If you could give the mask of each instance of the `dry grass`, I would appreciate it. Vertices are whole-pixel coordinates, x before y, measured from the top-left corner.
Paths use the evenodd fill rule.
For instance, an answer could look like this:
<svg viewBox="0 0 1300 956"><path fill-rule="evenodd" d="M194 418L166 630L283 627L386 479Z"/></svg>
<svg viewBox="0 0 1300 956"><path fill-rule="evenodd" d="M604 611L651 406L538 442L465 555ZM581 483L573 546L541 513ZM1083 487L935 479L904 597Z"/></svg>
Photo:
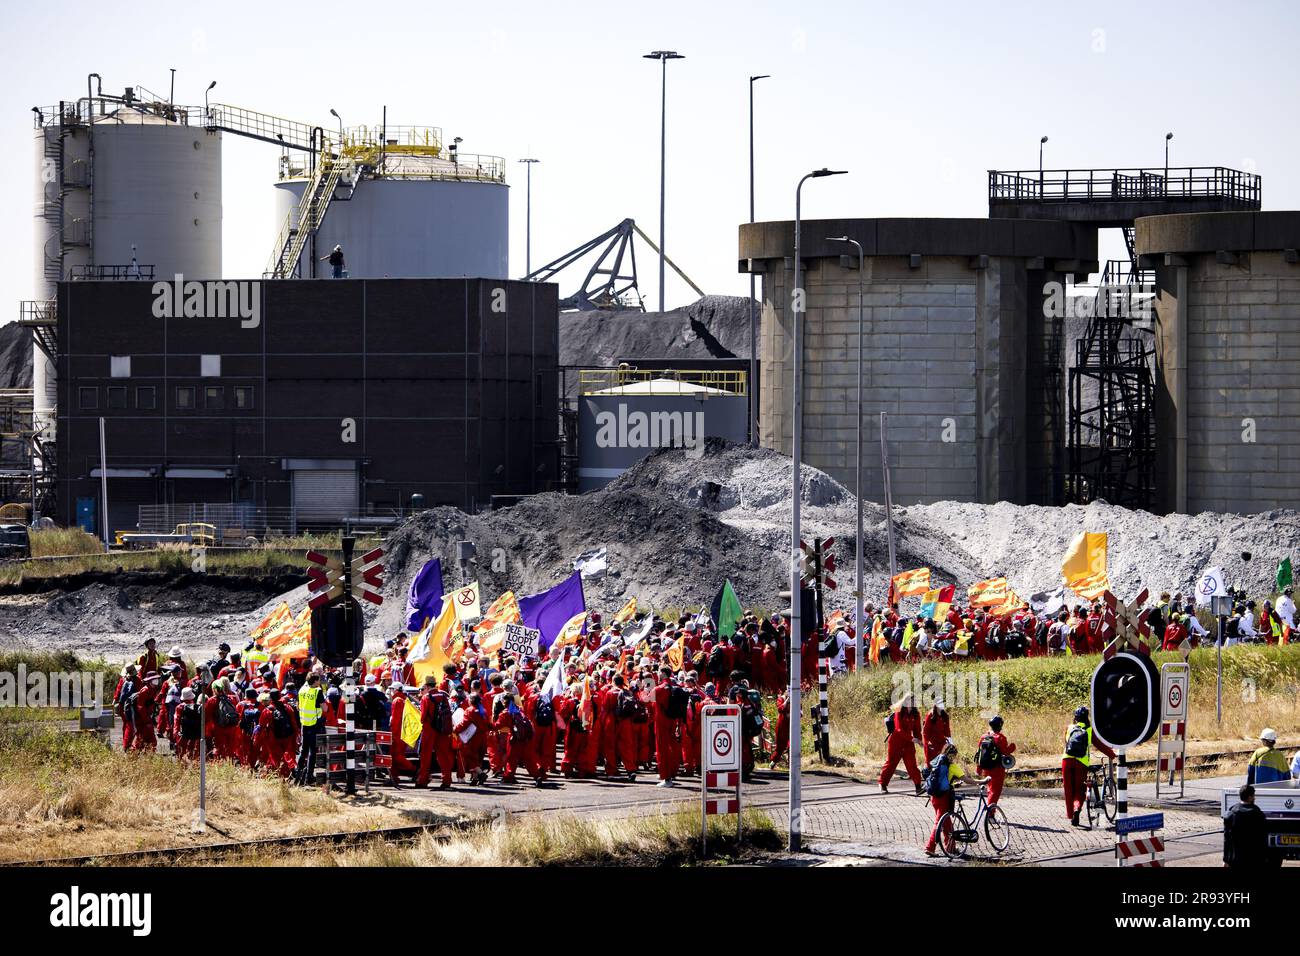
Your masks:
<svg viewBox="0 0 1300 956"><path fill-rule="evenodd" d="M197 804L198 767L156 754L125 754L107 749L96 738L41 729L0 725L0 861L16 861L200 844L215 841L390 826L413 822L408 816L386 805L382 798L346 803L317 791L286 786L278 779L256 778L243 769L224 762L208 765L208 833L190 833Z"/></svg>
<svg viewBox="0 0 1300 956"><path fill-rule="evenodd" d="M1215 656L1212 648L1193 652L1187 751L1194 754L1253 748L1262 727L1274 727L1285 741L1300 738L1300 647L1236 647L1224 651L1223 725L1215 720ZM1058 761L1072 708L1088 701L1088 682L1098 658L1038 659L959 665L935 665L943 673L998 675L997 710L1006 722L1005 732L1017 745L1018 767L1050 766ZM883 723L897 675L916 673L908 668L887 668L848 675L832 682L830 696L832 753L847 759L851 766L877 770L886 750ZM953 738L968 761L988 724L984 706L953 707L951 695L948 699ZM1154 739L1130 752L1135 759L1154 757L1156 750ZM811 741L805 720L805 754L810 753ZM1175 654L1156 656L1157 663L1179 659Z"/></svg>
<svg viewBox="0 0 1300 956"><path fill-rule="evenodd" d="M57 528L44 530L34 530L29 533L32 557L99 554L103 552L103 545L99 539L79 528Z"/></svg>
<svg viewBox="0 0 1300 956"><path fill-rule="evenodd" d="M602 819L570 815L509 817L499 824L484 823L447 839L426 835L410 846L377 845L340 851L324 851L286 856L260 850L231 861L240 865L274 865L390 867L625 866L675 866L699 862L699 813L683 811L620 819ZM783 842L768 816L760 811L746 810L744 818L744 843L736 845L734 821L729 818L710 818L710 860L720 862L734 861L738 855L755 850L778 850Z"/></svg>

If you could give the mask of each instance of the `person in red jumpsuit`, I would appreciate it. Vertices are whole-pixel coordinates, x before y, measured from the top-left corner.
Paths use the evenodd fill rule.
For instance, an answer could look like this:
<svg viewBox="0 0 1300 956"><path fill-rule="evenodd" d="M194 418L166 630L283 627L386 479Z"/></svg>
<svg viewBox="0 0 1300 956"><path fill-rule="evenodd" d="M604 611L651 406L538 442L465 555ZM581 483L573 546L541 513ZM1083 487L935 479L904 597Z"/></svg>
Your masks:
<svg viewBox="0 0 1300 956"><path fill-rule="evenodd" d="M450 789L452 784L453 756L450 719L441 727L439 714L444 718L450 716L450 703L446 694L438 690L435 675L426 675L424 688L420 703L421 732L419 752L419 769L415 784L416 788L425 788L430 782L432 761L436 754L441 779L438 789Z"/></svg>
<svg viewBox="0 0 1300 956"><path fill-rule="evenodd" d="M1070 735L1077 727L1086 733L1087 746L1081 758L1062 753L1063 789L1067 815L1073 826L1080 826L1079 818L1086 800L1086 786L1093 747L1111 759L1115 758L1114 752L1099 739L1093 737L1088 708L1080 706L1074 713L1074 723L1067 730L1067 749Z"/></svg>
<svg viewBox="0 0 1300 956"><path fill-rule="evenodd" d="M605 750L605 774L610 778L617 774L620 761L630 782L634 782L638 768L637 761L637 725L632 714L636 697L635 692L628 688L623 674L615 674L611 686L601 693L600 706L604 721L602 733L602 745Z"/></svg>
<svg viewBox="0 0 1300 956"><path fill-rule="evenodd" d="M560 765L560 772L564 777L573 778L581 775L579 768L590 736L578 715L579 700L573 689L555 700L555 709L558 719L565 723L564 755Z"/></svg>
<svg viewBox="0 0 1300 956"><path fill-rule="evenodd" d="M921 736L925 763L929 764L946 748L951 736L950 718L941 699L936 699L931 710L926 713L923 720Z"/></svg>
<svg viewBox="0 0 1300 956"><path fill-rule="evenodd" d="M940 754L930 763L931 789L929 800L933 808L935 821L924 849L927 855L936 855L936 846L939 839L945 839L946 846L951 839L951 828L946 826L940 835L940 822L945 814L952 812L955 801L955 789L960 783L963 773L956 761L958 749L954 744L948 743ZM936 780L944 781L945 785L941 791L934 790Z"/></svg>
<svg viewBox="0 0 1300 956"><path fill-rule="evenodd" d="M783 691L776 699L777 722L774 734L774 744L769 767L774 771L780 761L787 758L790 738L789 704L787 693Z"/></svg>
<svg viewBox="0 0 1300 956"><path fill-rule="evenodd" d="M658 682L654 690L653 708L655 733L655 758L661 786L673 786L680 768L682 727L683 719L669 716L670 702L675 695L681 697L687 692L673 681L671 666L665 665L660 668Z"/></svg>
<svg viewBox="0 0 1300 956"><path fill-rule="evenodd" d="M147 678L149 675L159 673L160 667L160 661L156 646L155 639L149 638L142 643L145 650L137 659L136 666L138 674L143 678Z"/></svg>
<svg viewBox="0 0 1300 956"><path fill-rule="evenodd" d="M122 723L122 750L128 752L133 748L136 732L136 715L133 702L135 695L142 689L135 664L127 664L122 670L113 694L114 711Z"/></svg>
<svg viewBox="0 0 1300 956"><path fill-rule="evenodd" d="M187 687L181 691L181 701L175 709L172 739L177 757L182 760L197 759L202 731L202 716L197 706L193 689Z"/></svg>
<svg viewBox="0 0 1300 956"><path fill-rule="evenodd" d="M989 768L979 766L977 761L976 771L977 775L987 778L988 782L986 804L991 808L996 805L1002 792L1007 768L999 761L997 766ZM1015 752L1016 746L1014 742L1010 742L1002 732L1004 719L996 715L989 720L990 732L985 735L985 739L991 739L1002 758Z"/></svg>
<svg viewBox="0 0 1300 956"><path fill-rule="evenodd" d="M702 717L700 710L704 703L704 697L698 686L698 676L694 671L690 671L685 675L684 688L688 696L686 719L682 722L680 751L681 757L679 773L688 776L694 776L700 770L701 750Z"/></svg>
<svg viewBox="0 0 1300 956"><path fill-rule="evenodd" d="M525 713L533 723L534 729L533 748L536 754L538 763L550 774L556 773L556 731L554 702L549 702L550 720L546 724L539 721L537 716L539 707L542 703L539 689L534 681L526 684L522 694L523 708ZM551 666L562 666L558 661Z"/></svg>
<svg viewBox="0 0 1300 956"><path fill-rule="evenodd" d="M467 775L471 784L480 785L486 781L487 775L482 766L489 726L481 710L481 699L476 692L466 697L462 693L455 716L459 715L454 724L452 741L455 752L457 771L457 782L464 782ZM474 730L467 739L461 739L471 726Z"/></svg>
<svg viewBox="0 0 1300 956"><path fill-rule="evenodd" d="M255 743L255 733L260 715L257 699L258 693L254 688L250 687L245 690L245 699L239 702L237 709L239 720L237 727L239 736L237 759L240 764L247 767L253 767L257 758Z"/></svg>
<svg viewBox="0 0 1300 956"><path fill-rule="evenodd" d="M921 716L914 704L914 697L910 693L905 695L899 706L892 714L892 729L887 738L887 756L879 778L880 792L888 792L888 785L901 759L904 764L919 796L922 792L922 782L916 759L915 745L920 742L921 728Z"/></svg>
<svg viewBox="0 0 1300 956"><path fill-rule="evenodd" d="M294 769L297 740L297 717L295 711L282 700L281 690L273 687L267 694L267 704L260 713L257 733L265 770L269 773L278 772L281 777L287 779ZM282 725L281 733L277 735L275 728L277 721ZM288 723L288 733L284 733L283 724Z"/></svg>
<svg viewBox="0 0 1300 956"><path fill-rule="evenodd" d="M486 743L491 774L496 777L501 777L504 772L504 766L508 748L508 741L502 739L501 735L494 730L489 735ZM502 694L502 688L505 677L501 672L494 672L489 679L489 689L484 701L485 708L490 717L488 722L494 726L497 713L496 698Z"/></svg>
<svg viewBox="0 0 1300 956"><path fill-rule="evenodd" d="M402 737L402 729L405 709L414 705L407 696L408 687L398 684L394 686L390 724L391 733L389 778L392 785L400 787L399 772L413 777L417 769L408 756L408 746Z"/></svg>
<svg viewBox="0 0 1300 956"><path fill-rule="evenodd" d="M135 721L135 736L132 747L134 751L155 752L157 748L153 710L157 703L160 686L160 676L156 670L144 677L140 688L133 701Z"/></svg>

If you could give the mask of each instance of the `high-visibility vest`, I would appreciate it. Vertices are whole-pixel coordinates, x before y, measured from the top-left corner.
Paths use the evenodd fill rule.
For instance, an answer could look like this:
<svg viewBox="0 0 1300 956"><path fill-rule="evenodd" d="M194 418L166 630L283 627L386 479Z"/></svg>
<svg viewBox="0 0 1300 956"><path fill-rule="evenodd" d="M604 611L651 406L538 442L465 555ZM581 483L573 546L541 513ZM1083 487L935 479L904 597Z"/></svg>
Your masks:
<svg viewBox="0 0 1300 956"><path fill-rule="evenodd" d="M913 622L910 621L906 624L901 644L903 650L909 650L911 647L914 630Z"/></svg>
<svg viewBox="0 0 1300 956"><path fill-rule="evenodd" d="M1076 759L1085 767L1089 767L1092 744L1093 728L1089 725L1084 725L1077 722L1071 726L1070 731L1067 731L1067 744L1069 732L1076 727L1082 727L1086 730L1087 736L1087 748L1083 757L1074 757L1063 751L1062 755L1063 759Z"/></svg>
<svg viewBox="0 0 1300 956"><path fill-rule="evenodd" d="M244 661L246 669L250 676L255 675L260 672L261 668L269 662L269 654L265 651L257 648L253 648L244 655Z"/></svg>
<svg viewBox="0 0 1300 956"><path fill-rule="evenodd" d="M320 704L321 696L320 687L304 686L297 695L299 715L302 726L307 727L313 726L320 720L322 713Z"/></svg>

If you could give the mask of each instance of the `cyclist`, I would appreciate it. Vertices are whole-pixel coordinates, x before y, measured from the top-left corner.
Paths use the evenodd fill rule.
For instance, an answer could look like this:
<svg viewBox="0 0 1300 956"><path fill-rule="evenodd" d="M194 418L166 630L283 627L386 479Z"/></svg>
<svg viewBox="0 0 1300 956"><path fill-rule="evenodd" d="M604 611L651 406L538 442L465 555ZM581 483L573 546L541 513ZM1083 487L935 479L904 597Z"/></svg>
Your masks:
<svg viewBox="0 0 1300 956"><path fill-rule="evenodd" d="M1007 768L1003 764L1003 758L1015 752L1017 746L1002 733L1003 719L996 714L989 721L990 732L984 735L978 746L976 757L976 775L988 778L987 804L990 809L996 805L1003 788Z"/></svg>
<svg viewBox="0 0 1300 956"><path fill-rule="evenodd" d="M1091 753L1094 743L1088 708L1080 705L1074 712L1074 721L1067 729L1065 747L1062 757L1063 784L1067 815L1073 826L1080 826L1080 813L1085 804L1088 772L1091 765ZM1095 744L1097 750L1113 760L1116 754L1098 739Z"/></svg>
<svg viewBox="0 0 1300 956"><path fill-rule="evenodd" d="M926 782L926 788L935 813L935 823L925 847L926 855L936 856L936 843L939 838L949 838L950 834L939 834L939 823L944 815L953 811L955 800L954 796L955 788L960 785L963 775L962 769L956 762L958 747L950 742L939 755L929 764Z"/></svg>

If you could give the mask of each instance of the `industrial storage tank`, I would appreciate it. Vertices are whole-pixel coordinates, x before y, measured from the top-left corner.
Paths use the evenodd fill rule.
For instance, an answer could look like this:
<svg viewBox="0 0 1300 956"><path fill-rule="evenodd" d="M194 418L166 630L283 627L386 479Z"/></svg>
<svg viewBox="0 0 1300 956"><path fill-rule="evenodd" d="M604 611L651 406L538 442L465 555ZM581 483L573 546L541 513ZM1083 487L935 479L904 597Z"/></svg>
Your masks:
<svg viewBox="0 0 1300 956"><path fill-rule="evenodd" d="M70 280L171 278L178 274L198 279L221 278L221 133L204 130L201 108L178 106L140 88L129 88L119 95L104 94L101 88L82 97L34 110L34 261L31 304L24 307L23 317L37 324L52 318L56 282ZM33 345L33 377L36 424L46 442L53 440L57 392L55 367L38 343Z"/></svg>
<svg viewBox="0 0 1300 956"><path fill-rule="evenodd" d="M508 277L508 191L501 157L464 154L443 145L440 129L423 127L356 128L345 131L343 150L336 152L347 165L314 238L315 255L310 242L298 259L297 277L329 276L329 266L321 261L337 244L343 248L348 278L390 278ZM281 177L277 184L276 220L283 228L298 220L303 195L312 184L314 167L297 155L281 160ZM270 259L277 259L278 241Z"/></svg>

